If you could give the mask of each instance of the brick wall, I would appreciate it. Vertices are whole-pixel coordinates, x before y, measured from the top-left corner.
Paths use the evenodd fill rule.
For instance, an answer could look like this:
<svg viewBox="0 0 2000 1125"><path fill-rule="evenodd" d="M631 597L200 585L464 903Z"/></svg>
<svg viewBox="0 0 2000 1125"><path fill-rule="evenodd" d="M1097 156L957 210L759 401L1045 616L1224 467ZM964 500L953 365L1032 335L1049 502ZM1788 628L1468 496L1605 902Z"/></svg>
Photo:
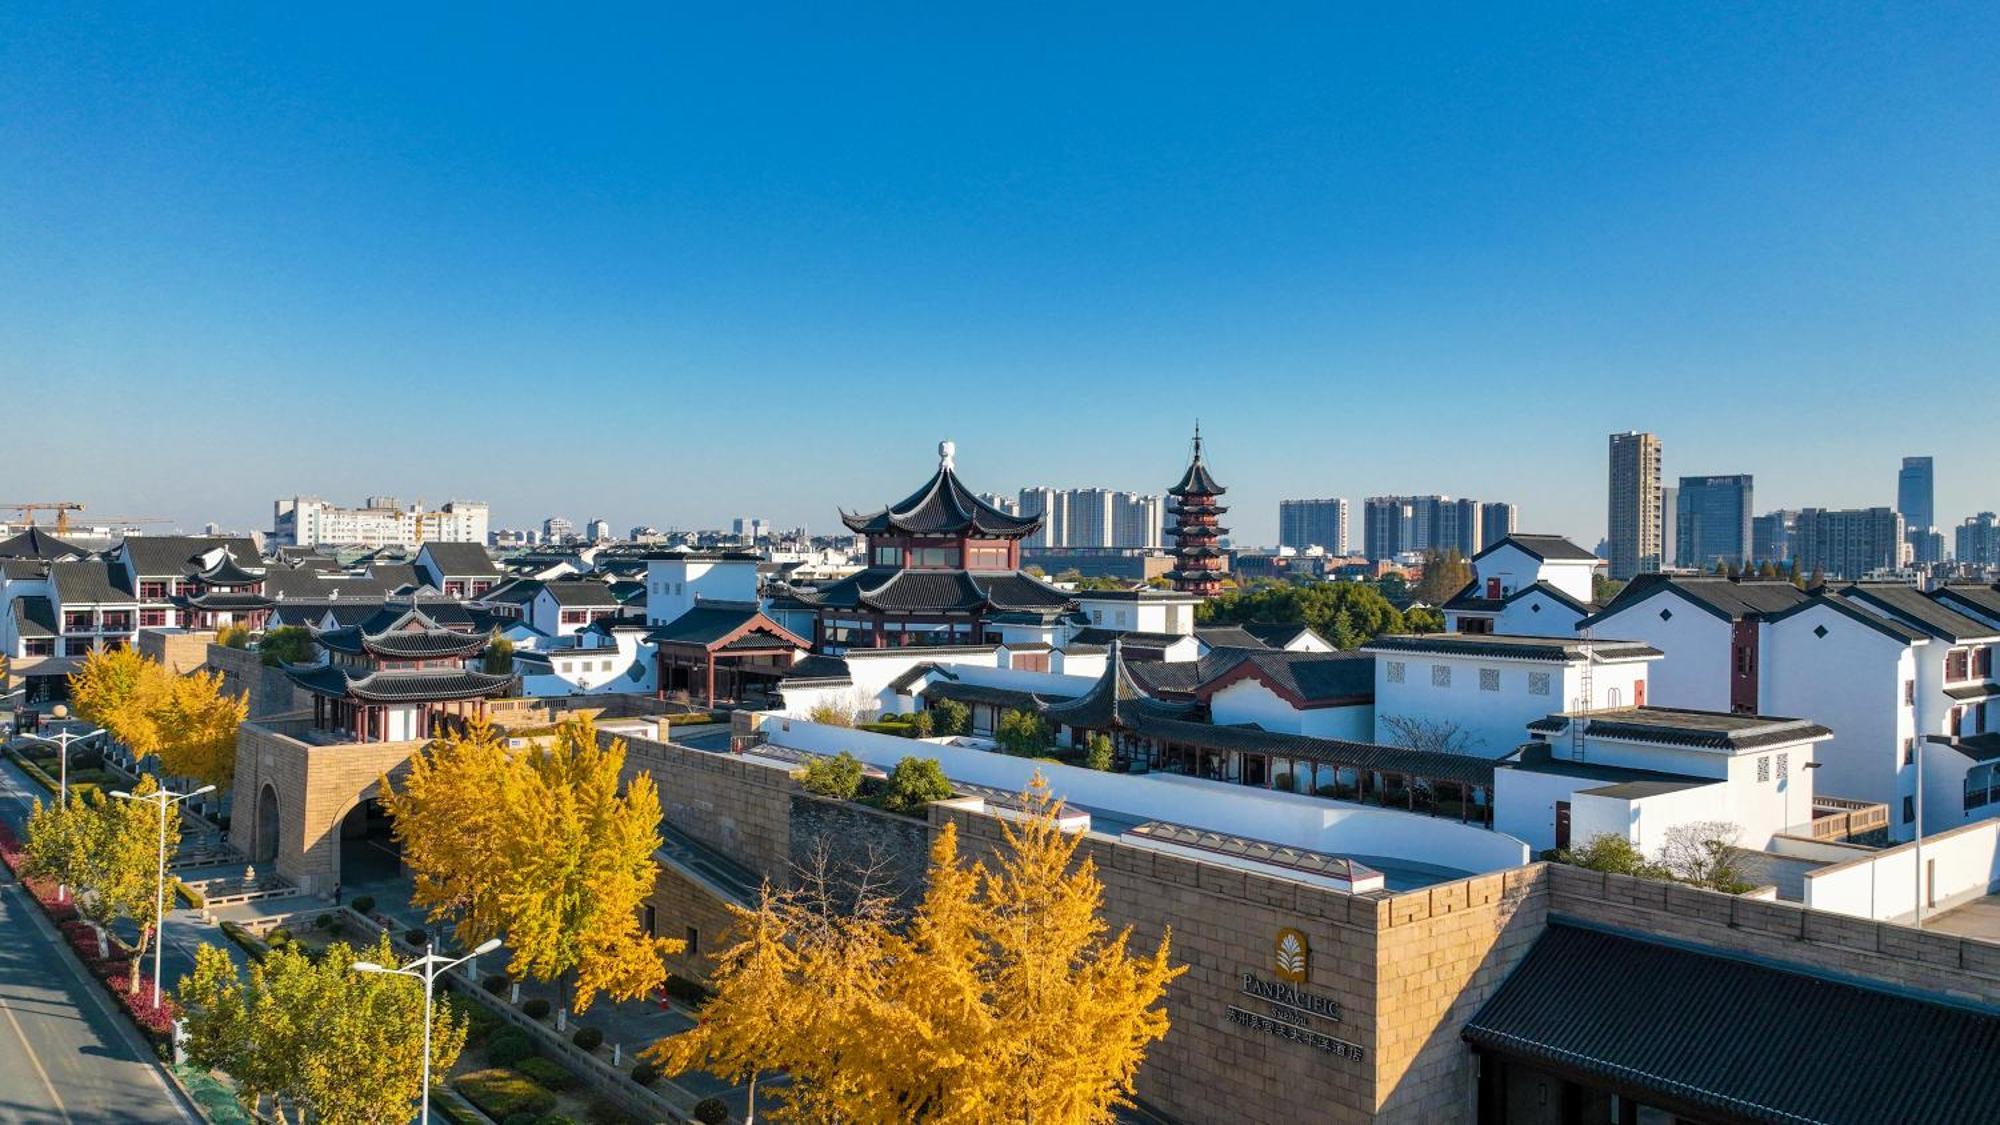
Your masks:
<svg viewBox="0 0 2000 1125"><path fill-rule="evenodd" d="M387 772L392 784L405 772L408 760L424 743L414 741L359 744L311 745L257 723L245 723L239 732L230 843L255 862L263 862L258 846L261 822L270 815L268 806L259 798L268 786L276 803L276 856L270 861L278 873L309 893L329 894L339 878L339 824L361 800L376 795L380 778Z"/></svg>
<svg viewBox="0 0 2000 1125"><path fill-rule="evenodd" d="M202 668L208 661L207 651L216 634L210 631L192 631L145 629L138 633L137 649L141 655L157 662L176 674L187 674Z"/></svg>
<svg viewBox="0 0 2000 1125"><path fill-rule="evenodd" d="M696 750L672 744L627 737L626 776L643 770L651 774L658 788L665 823L778 883L788 882L790 872L790 797L796 789L789 770L749 761L737 756ZM601 742L616 737L600 731Z"/></svg>
<svg viewBox="0 0 2000 1125"><path fill-rule="evenodd" d="M905 909L913 908L925 885L931 829L926 821L889 813L860 804L798 792L791 797L790 862L795 869L812 870L823 855L829 871L870 871L878 893L894 898Z"/></svg>
<svg viewBox="0 0 2000 1125"><path fill-rule="evenodd" d="M1548 865L1549 911L1624 929L1694 942L1821 970L1853 975L1920 990L1988 1001L2000 993L2000 945L1888 923L1811 910L1794 903L1753 900L1674 884L1595 872L1559 865Z"/></svg>
<svg viewBox="0 0 2000 1125"><path fill-rule="evenodd" d="M1381 903L1374 898L1350 895L1097 838L1086 838L1078 853L1094 860L1104 887L1103 914L1114 927L1131 926L1133 948L1151 951L1170 922L1180 926L1172 932L1171 958L1189 968L1170 988L1166 1007L1173 1027L1150 1051L1137 1083L1140 1099L1162 1113L1187 1122L1229 1121L1234 1125L1286 1125L1303 1120L1340 1122L1372 1120L1376 1104L1376 970ZM1241 992L1245 971L1273 981L1274 942L1280 928L1299 928L1311 945L1306 990L1341 1004L1341 1022L1313 1020L1313 1028L1362 1048L1364 1059L1356 1060L1233 1024L1227 1015L1231 1005L1260 1013L1270 1006ZM984 855L1000 840L997 820L961 809L933 806L933 821L958 823L964 855Z"/></svg>
<svg viewBox="0 0 2000 1125"><path fill-rule="evenodd" d="M1470 1055L1458 1036L1465 1023L1480 1009L1545 929L1549 903L1543 864L1438 885L1394 896L1379 904L1378 959L1374 970L1377 993L1376 1060L1379 1122L1424 1122L1472 1119L1477 1084Z"/></svg>
<svg viewBox="0 0 2000 1125"><path fill-rule="evenodd" d="M259 652L208 643L206 647L205 664L223 674L223 689L229 694L249 694L249 716L252 720L307 711L312 707L312 696L297 687L280 669L264 666Z"/></svg>
<svg viewBox="0 0 2000 1125"><path fill-rule="evenodd" d="M735 920L716 891L671 866L660 864L654 890L647 900L654 910L654 936L684 940L690 927L695 931L694 947L667 959L670 973L706 982L714 966L713 955L730 944Z"/></svg>

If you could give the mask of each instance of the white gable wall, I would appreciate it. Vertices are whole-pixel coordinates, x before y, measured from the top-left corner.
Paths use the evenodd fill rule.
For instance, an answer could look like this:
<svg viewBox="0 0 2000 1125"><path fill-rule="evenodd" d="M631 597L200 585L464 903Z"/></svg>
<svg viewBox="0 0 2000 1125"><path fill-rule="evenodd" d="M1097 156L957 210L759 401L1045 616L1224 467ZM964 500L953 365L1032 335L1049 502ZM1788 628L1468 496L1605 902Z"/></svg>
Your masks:
<svg viewBox="0 0 2000 1125"><path fill-rule="evenodd" d="M1814 780L1817 790L1830 796L1883 803L1890 807L1892 837L1901 839L1910 829L1900 823L1902 798L1915 792L1915 767L1903 765L1903 747L1917 734L1916 709L1904 703L1904 683L1916 678L1917 652L1933 646L1924 641L1912 646L1822 604L1760 626L1760 708L1769 714L1810 719L1833 730L1833 740L1819 744L1816 755L1822 766Z"/></svg>
<svg viewBox="0 0 2000 1125"><path fill-rule="evenodd" d="M1646 643L1665 654L1649 668L1647 698L1649 705L1720 711L1730 711L1730 671L1732 623L1672 592L1670 588L1663 588L1651 596L1598 621L1593 629L1596 635ZM1671 615L1663 620L1662 611Z"/></svg>

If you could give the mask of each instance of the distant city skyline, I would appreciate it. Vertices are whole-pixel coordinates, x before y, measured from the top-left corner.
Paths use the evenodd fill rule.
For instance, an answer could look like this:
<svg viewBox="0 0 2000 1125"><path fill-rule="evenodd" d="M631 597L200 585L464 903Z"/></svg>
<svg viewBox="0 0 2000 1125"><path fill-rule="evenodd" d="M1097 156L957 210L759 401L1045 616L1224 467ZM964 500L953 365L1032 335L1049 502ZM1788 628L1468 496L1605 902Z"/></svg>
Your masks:
<svg viewBox="0 0 2000 1125"><path fill-rule="evenodd" d="M816 534L831 535L840 532L837 509L867 510L901 498L894 490L837 502L817 514L801 510L793 515L775 514L789 510L776 492L767 499L751 496L744 503L718 502L695 509L712 515L680 517L669 511L635 506L628 511L624 506L592 499L603 494L578 492L574 500L545 507L507 501L503 478L488 477L489 487L467 484L458 494L491 493L491 529L540 529L547 518L557 515L580 527L587 518L605 518L613 527L650 526L663 530L729 530L745 508L774 513L763 520L768 528L787 531L802 526ZM1871 496L1866 490L1866 478L1848 489L1816 488L1811 481L1815 476L1810 461L1749 474L1758 478L1752 516L1798 508L1846 509L1897 506L1897 478L1904 454L1882 460L1875 474L1877 489ZM1320 490L1290 486L1284 477L1271 484L1254 478L1242 486L1231 484L1230 498L1249 497L1232 508L1233 527L1248 529L1229 538L1242 546L1276 546L1278 542L1278 504L1305 492L1348 498L1354 512L1349 549L1359 551L1361 501L1373 493L1365 489ZM1604 538L1603 489L1608 466L1602 461L1603 435L1590 435L1590 444L1600 451L1600 460L1589 479L1570 482L1580 498L1587 495L1590 499L1547 505L1519 504L1518 531L1562 534L1588 549ZM268 492L249 506L262 509L262 515L239 516L223 509L221 500L214 508L200 506L199 496L192 496L177 510L161 510L165 505L144 506L143 500L90 502L85 511L73 517L74 523L92 525L92 511L127 515L140 513L165 516L171 523L144 529L155 534L178 528L194 532L210 521L238 531L270 530L272 497ZM1978 460L1969 455L1964 459L1965 473L1954 474L1954 457L1935 455L1937 482L1936 525L1946 537L1966 519L2000 507L2000 480L1983 492L1976 482ZM401 486L418 482L370 477L343 491L330 488L285 488L285 494L323 495L341 498L398 494L408 504L419 502L419 489ZM1542 518L1540 511L1598 509L1596 529ZM906 475L935 456L929 450L936 442L912 439ZM1228 449L1212 437L1207 444L1210 462L1220 477L1228 473ZM1663 434L1663 477L1677 480L1680 476L1669 435ZM870 469L879 459L856 459L851 465L854 480L894 477ZM1164 484L1112 483L1092 487L1158 493L1175 478L1171 473ZM962 472L970 486L986 492L983 466L976 460ZM23 466L27 471L10 479L20 492L34 476L33 466ZM1366 478L1387 481L1406 478L1385 469ZM1204 419L1204 432L1228 432L1227 425ZM1794 485L1766 484L1766 476L1794 480ZM115 496L149 494L145 488L111 494ZM218 488L217 493L224 496L242 492L240 488ZM0 510L0 521L16 520L14 512ZM453 495L449 489L432 489L440 497ZM423 475L422 481L438 479L434 471ZM1581 522L1588 524L1589 513L1578 512ZM40 521L52 524L53 517L44 513ZM894 450L882 449L884 461ZM1271 498L1260 508L1259 496ZM1953 497L1964 495L1962 507Z"/></svg>
<svg viewBox="0 0 2000 1125"><path fill-rule="evenodd" d="M837 512L897 500L948 435L975 490L1064 481L1153 494L1178 478L1199 415L1240 543L1275 543L1279 499L1420 493L1508 497L1523 528L1594 544L1605 532L1604 434L1638 428L1663 436L1665 476L1754 473L1760 508L1891 506L1901 457L1935 456L1937 526L1995 507L1984 414L1919 392L2000 382L2000 150L1989 143L1995 7L1768 9L1700 4L1643 10L1232 13L1209 8L1064 11L1059 25L1016 11L633 10L616 19L408 13L391 37L368 15L117 8L92 15L17 4L0 13L0 246L0 378L12 417L6 493L86 502L91 511L260 528L275 494L484 498L497 528L603 516L617 526L719 526L749 510L783 527L837 528Z"/></svg>

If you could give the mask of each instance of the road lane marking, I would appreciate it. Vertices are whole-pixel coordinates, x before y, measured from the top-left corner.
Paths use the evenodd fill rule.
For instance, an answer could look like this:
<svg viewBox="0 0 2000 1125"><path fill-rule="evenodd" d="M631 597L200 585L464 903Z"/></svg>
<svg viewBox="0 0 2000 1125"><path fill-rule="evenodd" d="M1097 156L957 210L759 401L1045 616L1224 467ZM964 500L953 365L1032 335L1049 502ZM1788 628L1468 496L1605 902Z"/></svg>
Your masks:
<svg viewBox="0 0 2000 1125"><path fill-rule="evenodd" d="M32 1045L25 1034L11 1007L4 998L0 998L0 1014L4 1014L9 1025L20 1042L27 1058L46 1091L57 1114L66 1125L71 1121L62 1100Z"/></svg>

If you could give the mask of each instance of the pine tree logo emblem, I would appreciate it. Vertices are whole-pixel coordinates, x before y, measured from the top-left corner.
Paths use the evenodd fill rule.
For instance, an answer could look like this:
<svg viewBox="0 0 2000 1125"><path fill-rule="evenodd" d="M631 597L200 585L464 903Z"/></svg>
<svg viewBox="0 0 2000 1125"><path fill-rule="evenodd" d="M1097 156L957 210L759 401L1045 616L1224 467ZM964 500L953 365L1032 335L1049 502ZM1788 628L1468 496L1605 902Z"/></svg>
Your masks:
<svg viewBox="0 0 2000 1125"><path fill-rule="evenodd" d="M1295 928L1285 928L1278 931L1274 950L1275 970L1277 978L1292 983L1305 983L1308 976L1310 949L1305 935Z"/></svg>

